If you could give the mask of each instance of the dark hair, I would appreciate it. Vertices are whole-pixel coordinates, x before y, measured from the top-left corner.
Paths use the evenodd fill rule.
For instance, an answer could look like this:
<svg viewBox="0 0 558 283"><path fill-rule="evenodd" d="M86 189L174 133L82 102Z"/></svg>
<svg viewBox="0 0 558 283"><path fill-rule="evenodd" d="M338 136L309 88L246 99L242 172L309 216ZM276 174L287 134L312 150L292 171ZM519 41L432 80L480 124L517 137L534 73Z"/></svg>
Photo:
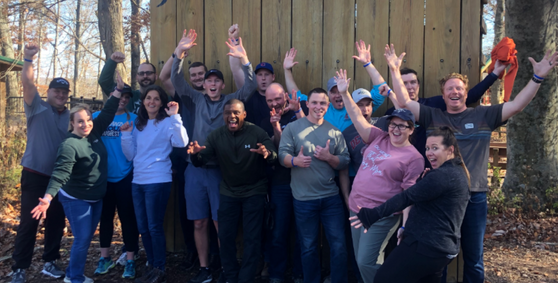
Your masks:
<svg viewBox="0 0 558 283"><path fill-rule="evenodd" d="M240 105L243 111L245 111L245 107L244 103L240 100L236 99L232 99L228 101L224 104L223 110L225 107L226 109L226 107L231 105L236 104Z"/></svg>
<svg viewBox="0 0 558 283"><path fill-rule="evenodd" d="M457 140L452 129L446 126L441 126L443 127L438 127L427 135L427 137L438 137L438 136L442 137L442 144L447 148L453 145L454 149L454 153L455 157L457 157L461 160L461 164L466 174L468 182L470 188L470 175L460 152Z"/></svg>
<svg viewBox="0 0 558 283"><path fill-rule="evenodd" d="M205 64L201 62L197 61L199 62L193 62L188 68L189 71L191 68L200 67L198 66L203 66L206 73L208 70Z"/></svg>
<svg viewBox="0 0 558 283"><path fill-rule="evenodd" d="M413 69L408 68L404 68L400 70L400 74L403 75L409 74L413 74L417 77L417 81L420 85L420 80L418 76L418 73Z"/></svg>
<svg viewBox="0 0 558 283"><path fill-rule="evenodd" d="M326 94L326 98L327 96L329 101L329 98L328 93L325 89L321 88L317 87L319 88L315 88L311 90L310 91L307 96L308 101L309 101L311 96L313 95L311 94L317 93L321 93Z"/></svg>
<svg viewBox="0 0 558 283"><path fill-rule="evenodd" d="M145 62L141 64L140 65L146 64L149 65L154 69L152 70L156 73L157 72L156 68L152 63L148 62Z"/></svg>
<svg viewBox="0 0 558 283"><path fill-rule="evenodd" d="M140 106L137 117L135 122L136 124L136 128L141 132L145 127L149 118L147 111L144 104L144 101L148 93L153 90L158 92L161 102L161 106L156 117L155 123L159 122L167 117L169 117L165 110L169 101L168 96L164 90L160 86L156 85L152 85L147 87L144 93L142 93L140 100Z"/></svg>

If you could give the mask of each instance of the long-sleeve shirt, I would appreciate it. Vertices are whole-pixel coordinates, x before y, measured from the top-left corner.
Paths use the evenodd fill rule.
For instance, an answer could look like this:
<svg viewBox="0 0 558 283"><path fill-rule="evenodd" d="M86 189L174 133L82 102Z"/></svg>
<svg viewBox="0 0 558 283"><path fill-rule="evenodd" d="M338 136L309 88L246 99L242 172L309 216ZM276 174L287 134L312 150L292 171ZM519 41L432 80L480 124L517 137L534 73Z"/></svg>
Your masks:
<svg viewBox="0 0 558 283"><path fill-rule="evenodd" d="M113 120L118 107L119 99L111 96L100 113L93 121L93 127L90 133L87 137L81 137L69 132L68 137L61 143L58 152L53 173L47 187L46 193L55 196L61 188L69 195L79 199L96 201L103 198L106 192L107 174L107 151L101 137L103 133Z"/></svg>
<svg viewBox="0 0 558 283"><path fill-rule="evenodd" d="M114 77L116 68L118 63L114 61L110 58L107 59L99 77L98 82L102 90L103 95L107 98L114 89ZM141 92L138 90L132 90L132 96L130 100L126 107L129 112L133 113L138 113L140 107L140 103Z"/></svg>
<svg viewBox="0 0 558 283"><path fill-rule="evenodd" d="M423 254L431 256L439 256L454 255L458 253L461 235L460 230L469 198L469 190L467 176L459 158L446 161L437 169L431 171L414 185L408 189L396 195L381 205L372 209L363 207L357 215L364 227L368 229L371 225L380 219L402 210L410 205L414 205L410 210L403 234L403 242L410 244L417 241L419 245L417 251Z"/></svg>
<svg viewBox="0 0 558 283"><path fill-rule="evenodd" d="M122 132L121 140L123 153L128 160L133 160L133 183L138 184L148 184L172 182L172 178L171 161L169 156L172 151L173 147L184 147L188 144L189 140L186 130L183 126L180 115L176 114L166 118L158 122L154 119L148 120L147 124L141 132L135 128L132 132ZM138 142L141 142L141 146L138 146Z"/></svg>
<svg viewBox="0 0 558 283"><path fill-rule="evenodd" d="M342 133L330 123L324 120L321 125L311 123L306 116L288 124L283 131L279 147L279 161L281 165L285 166L284 159L289 154L294 157L298 155L302 146L304 155L312 158L310 166L306 168L300 167L295 167L291 169L291 186L294 198L301 201L314 200L333 196L339 193L339 189L334 181L335 175L335 170L341 170L347 167L349 163L349 154ZM339 163L336 168L332 168L328 162L320 160L314 156L316 146L320 146L324 149L328 140L330 141L329 148L330 154L335 155L339 158Z"/></svg>
<svg viewBox="0 0 558 283"><path fill-rule="evenodd" d="M212 132L206 139L205 148L197 154L191 156L191 162L197 167L205 165L210 161L216 159L221 169L222 175L222 179L220 183L220 193L230 197L247 197L258 194L267 194L268 181L266 173L266 167L276 161L277 157L277 151L270 138L264 130L248 122L244 122L244 125L238 131L232 132L228 130L227 126L223 126ZM257 143L262 143L270 153L265 160L261 154L255 152L251 152L250 149L258 149Z"/></svg>
<svg viewBox="0 0 558 283"><path fill-rule="evenodd" d="M254 78L255 75L251 65L243 65L242 69L244 73L245 82L242 88L233 93L226 95L221 95L220 99L216 101L212 101L208 96L192 88L185 80L182 66L183 60L175 57L173 61L171 77L171 81L178 95L180 95L184 106L188 108L194 117L193 126L193 132L191 140L196 141L202 146L204 145L207 137L210 133L225 124L222 114L225 103L232 99L238 99L244 102L248 100L257 88L257 84ZM215 165L214 161L207 164L210 165Z"/></svg>

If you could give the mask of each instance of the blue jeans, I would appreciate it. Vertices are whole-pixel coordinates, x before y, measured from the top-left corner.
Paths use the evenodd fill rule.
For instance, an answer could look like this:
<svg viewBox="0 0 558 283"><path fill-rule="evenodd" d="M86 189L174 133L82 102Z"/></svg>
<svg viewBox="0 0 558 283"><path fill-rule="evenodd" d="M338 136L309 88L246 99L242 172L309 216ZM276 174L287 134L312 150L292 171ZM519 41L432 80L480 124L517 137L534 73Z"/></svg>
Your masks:
<svg viewBox="0 0 558 283"><path fill-rule="evenodd" d="M66 277L70 278L72 283L80 283L85 281L84 270L91 241L100 220L103 202L100 200L96 202L87 202L83 200L69 198L60 193L58 196L71 227L74 238L70 254L70 261L66 271Z"/></svg>
<svg viewBox="0 0 558 283"><path fill-rule="evenodd" d="M293 202L298 233L301 244L304 282L321 283L321 276L318 239L319 233L319 225L321 220L330 248L331 282L347 282L347 254L345 240L345 214L341 197L337 195L320 199L307 201L300 201L295 199Z"/></svg>
<svg viewBox="0 0 558 283"><path fill-rule="evenodd" d="M138 229L147 255L148 263L154 267L164 271L166 260L166 241L163 226L164 218L171 189L171 182L166 183L144 184L132 184L132 194Z"/></svg>
<svg viewBox="0 0 558 283"><path fill-rule="evenodd" d="M276 185L272 186L270 194L270 202L274 204L275 208L273 215L275 224L269 238L270 245L269 253L269 278L284 280L285 269L287 268L289 245L288 245L294 212L293 209L293 199L291 187L288 185ZM297 235L293 252L292 269L292 274L293 278L298 278L302 277L302 270L300 244Z"/></svg>
<svg viewBox="0 0 558 283"><path fill-rule="evenodd" d="M487 203L486 192L472 192L465 214L461 228L461 244L464 262L464 270L463 283L484 282L483 246L487 215Z"/></svg>

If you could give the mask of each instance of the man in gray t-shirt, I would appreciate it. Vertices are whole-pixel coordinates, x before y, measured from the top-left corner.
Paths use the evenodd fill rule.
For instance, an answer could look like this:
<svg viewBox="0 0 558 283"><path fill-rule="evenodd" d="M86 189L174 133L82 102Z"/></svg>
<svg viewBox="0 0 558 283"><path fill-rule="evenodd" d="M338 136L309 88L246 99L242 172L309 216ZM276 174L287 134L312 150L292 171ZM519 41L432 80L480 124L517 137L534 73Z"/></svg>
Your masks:
<svg viewBox="0 0 558 283"><path fill-rule="evenodd" d="M38 204L38 199L44 197L53 169L59 145L67 135L69 121L69 111L65 106L67 102L70 86L68 81L62 78L55 78L50 82L46 102L41 99L34 82L33 58L40 48L34 44L28 44L24 50L24 64L22 74L22 81L24 100L24 108L27 121L27 140L26 149L21 163L23 167L21 179L21 200L20 223L18 227L12 258L14 259L12 281L14 283L25 282L25 271L31 264L39 221L32 217L31 210ZM60 258L59 249L65 223L65 216L62 206L56 196L47 211L48 217L45 222L45 234L44 251L42 257L45 263L42 273L58 279L66 274L54 262Z"/></svg>
<svg viewBox="0 0 558 283"><path fill-rule="evenodd" d="M303 274L305 282L320 282L320 263L318 251L319 224L321 219L330 246L331 262L331 282L347 282L347 255L344 229L345 217L342 200L339 194L339 189L334 181L335 171L345 169L349 162L349 156L344 139L340 131L323 119L329 104L327 92L320 88L315 88L308 95L308 104L309 112L308 116L289 123L283 131L279 147L279 160L282 165L291 169L291 186L294 198L294 209L297 228L300 238L302 257Z"/></svg>

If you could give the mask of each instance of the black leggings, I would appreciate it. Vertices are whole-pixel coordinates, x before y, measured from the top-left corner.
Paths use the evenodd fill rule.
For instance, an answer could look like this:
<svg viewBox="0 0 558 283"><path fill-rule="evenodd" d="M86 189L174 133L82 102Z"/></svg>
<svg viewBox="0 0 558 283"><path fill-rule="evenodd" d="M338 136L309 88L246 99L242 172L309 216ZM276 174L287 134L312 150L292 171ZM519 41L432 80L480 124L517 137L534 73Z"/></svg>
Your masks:
<svg viewBox="0 0 558 283"><path fill-rule="evenodd" d="M399 282L404 283L418 282L423 283L439 283L444 267L452 260L445 257L430 257L416 252L417 246L417 241L410 245L401 242L401 244L395 248L387 259L377 272L374 283L382 283L384 282L395 283Z"/></svg>
<svg viewBox="0 0 558 283"><path fill-rule="evenodd" d="M100 244L101 248L106 248L110 247L113 234L115 209L117 209L119 218L122 226L123 239L127 252L138 252L138 242L139 234L134 209L131 188L133 174L131 171L125 178L120 181L115 183L107 182L107 191L105 196L103 199L103 204L100 222Z"/></svg>

